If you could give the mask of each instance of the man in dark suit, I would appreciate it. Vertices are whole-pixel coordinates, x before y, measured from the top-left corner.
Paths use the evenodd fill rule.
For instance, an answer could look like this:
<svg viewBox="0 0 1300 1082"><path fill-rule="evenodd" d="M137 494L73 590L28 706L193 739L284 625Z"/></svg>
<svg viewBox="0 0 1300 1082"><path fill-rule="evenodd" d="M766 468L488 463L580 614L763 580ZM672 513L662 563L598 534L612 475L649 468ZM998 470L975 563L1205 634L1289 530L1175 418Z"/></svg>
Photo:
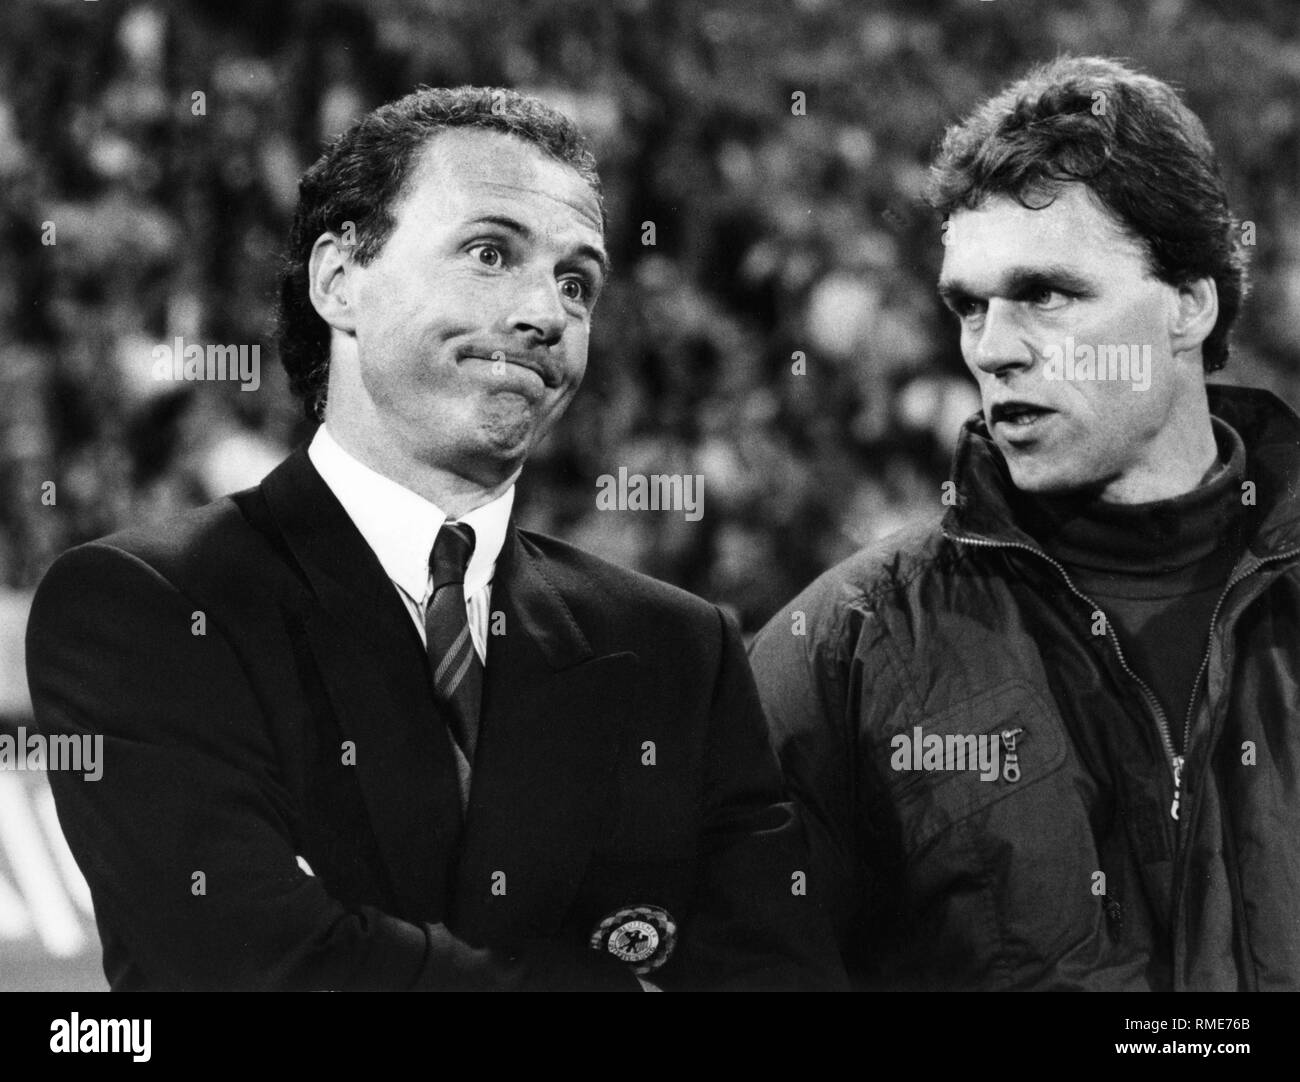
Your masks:
<svg viewBox="0 0 1300 1082"><path fill-rule="evenodd" d="M839 963L804 895L805 860L737 632L711 604L512 524L513 487L529 451L562 413L585 371L590 316L606 272L600 186L591 156L571 123L534 100L504 90L423 90L371 113L337 140L303 178L282 290L281 356L309 413L326 423L259 485L149 530L130 530L64 553L38 589L28 632L30 687L43 732L104 736L102 780L52 774L61 823L93 893L113 988L793 988L835 985Z"/></svg>

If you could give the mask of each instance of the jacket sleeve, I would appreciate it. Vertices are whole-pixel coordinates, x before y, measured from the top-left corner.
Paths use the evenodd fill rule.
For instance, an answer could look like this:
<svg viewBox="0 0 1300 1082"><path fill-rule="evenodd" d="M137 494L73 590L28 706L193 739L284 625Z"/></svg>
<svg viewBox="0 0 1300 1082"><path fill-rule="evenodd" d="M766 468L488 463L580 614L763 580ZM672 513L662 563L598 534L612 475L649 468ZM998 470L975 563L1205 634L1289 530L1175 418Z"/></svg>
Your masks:
<svg viewBox="0 0 1300 1082"><path fill-rule="evenodd" d="M699 865L701 869L689 934L682 941L683 958L674 970L687 985L727 989L842 990L848 985L827 924L805 892L808 864L806 843L794 807L788 802L738 628L718 610L722 638L719 665L713 688L705 766L704 825Z"/></svg>
<svg viewBox="0 0 1300 1082"><path fill-rule="evenodd" d="M111 933L115 949L106 950L105 967L112 986L170 989L381 989L638 988L623 968L589 950L583 954L543 941L511 957L465 944L441 925L407 923L368 906L345 907L298 864L293 838L296 809L280 778L276 752L253 688L227 638L212 624L199 628L196 605L142 559L98 542L72 550L56 561L37 591L27 631L27 663L36 723L46 736L91 737L102 742L99 778L64 772L49 773L61 825L91 889L101 933Z"/></svg>
<svg viewBox="0 0 1300 1082"><path fill-rule="evenodd" d="M809 896L826 916L842 949L853 936L852 925L862 897L861 864L855 830L857 817L855 800L856 696L852 689L853 647L832 607L818 605L811 595L802 595L774 617L751 643L750 660L788 789L805 823L810 851Z"/></svg>

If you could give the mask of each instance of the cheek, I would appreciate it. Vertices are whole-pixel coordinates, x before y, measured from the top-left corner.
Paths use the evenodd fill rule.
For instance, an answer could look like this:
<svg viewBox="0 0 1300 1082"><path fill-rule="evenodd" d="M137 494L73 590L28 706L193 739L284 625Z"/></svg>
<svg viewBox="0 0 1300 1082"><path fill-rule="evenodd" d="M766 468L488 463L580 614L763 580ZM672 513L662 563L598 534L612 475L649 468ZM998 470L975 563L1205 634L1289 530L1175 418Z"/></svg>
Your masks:
<svg viewBox="0 0 1300 1082"><path fill-rule="evenodd" d="M412 305L399 283L395 283L384 277L374 276L367 279L357 298L357 335L362 349L372 353L387 353L399 342L407 338L413 329Z"/></svg>
<svg viewBox="0 0 1300 1082"><path fill-rule="evenodd" d="M1139 287L1132 302L1117 312L1102 333L1110 334L1110 341L1132 345L1149 345L1154 355L1159 356L1168 346L1168 329L1164 320L1166 299L1163 293L1155 289L1143 289Z"/></svg>
<svg viewBox="0 0 1300 1082"><path fill-rule="evenodd" d="M1120 381L1096 384L1092 398L1092 420L1089 426L1093 443L1117 453L1136 443L1142 443L1161 430L1166 420L1165 398L1154 384L1145 390L1135 390L1132 383Z"/></svg>
<svg viewBox="0 0 1300 1082"><path fill-rule="evenodd" d="M439 326L482 315L488 302L476 288L477 282L437 271L405 270L396 266L387 266L366 276L358 295L359 316L377 328L385 328L387 333L403 333L409 337L426 328Z"/></svg>
<svg viewBox="0 0 1300 1082"><path fill-rule="evenodd" d="M582 379L587 366L590 335L590 326L586 324L573 326L564 336L565 361L566 373L576 382Z"/></svg>

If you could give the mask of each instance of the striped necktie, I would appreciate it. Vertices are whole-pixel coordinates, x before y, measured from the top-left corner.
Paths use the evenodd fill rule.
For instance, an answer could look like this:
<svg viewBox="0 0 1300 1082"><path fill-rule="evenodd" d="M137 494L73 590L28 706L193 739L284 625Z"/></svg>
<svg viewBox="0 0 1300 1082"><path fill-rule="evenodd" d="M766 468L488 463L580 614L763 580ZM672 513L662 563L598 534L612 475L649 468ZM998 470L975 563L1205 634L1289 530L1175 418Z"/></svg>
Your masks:
<svg viewBox="0 0 1300 1082"><path fill-rule="evenodd" d="M427 650L432 671L436 703L447 720L454 740L467 762L472 766L477 742L483 675L483 667L473 643L468 623L464 590L464 577L475 542L474 530L466 524L446 522L438 532L430 559L434 590L425 611Z"/></svg>

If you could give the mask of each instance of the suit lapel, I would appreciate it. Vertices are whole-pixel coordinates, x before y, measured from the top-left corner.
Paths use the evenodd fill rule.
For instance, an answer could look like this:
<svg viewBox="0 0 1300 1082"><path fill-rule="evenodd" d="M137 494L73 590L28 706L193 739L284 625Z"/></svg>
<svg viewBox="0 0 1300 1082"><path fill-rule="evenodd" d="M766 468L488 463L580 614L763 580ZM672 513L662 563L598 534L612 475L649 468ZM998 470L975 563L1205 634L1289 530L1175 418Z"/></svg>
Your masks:
<svg viewBox="0 0 1300 1082"><path fill-rule="evenodd" d="M498 562L492 593L493 620L504 620L504 634L489 634L481 728L462 853L457 875L453 928L473 943L507 943L557 930L569 908L605 817L616 769L615 744L636 661L633 654L596 656L559 590L546 574L546 558L511 526Z"/></svg>
<svg viewBox="0 0 1300 1082"><path fill-rule="evenodd" d="M442 920L450 871L462 824L453 754L434 703L425 652L410 617L382 566L310 461L302 446L264 480L262 489L276 525L316 597L302 614L304 629L328 695L347 739L354 740L358 779L399 908L397 915L412 920Z"/></svg>

